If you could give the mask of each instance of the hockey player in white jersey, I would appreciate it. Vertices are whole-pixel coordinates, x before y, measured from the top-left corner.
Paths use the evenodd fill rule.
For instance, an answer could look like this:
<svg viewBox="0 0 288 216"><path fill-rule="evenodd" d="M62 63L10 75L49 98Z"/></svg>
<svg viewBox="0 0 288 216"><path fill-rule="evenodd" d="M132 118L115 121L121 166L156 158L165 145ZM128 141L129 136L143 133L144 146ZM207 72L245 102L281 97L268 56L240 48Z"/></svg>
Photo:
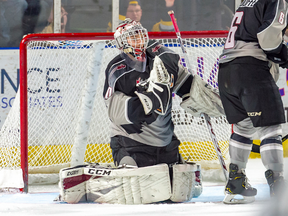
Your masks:
<svg viewBox="0 0 288 216"><path fill-rule="evenodd" d="M287 2L282 0L244 0L235 13L222 55L220 57L220 63L218 77L220 95L228 122L233 125L234 132L231 136L229 144L229 151L231 160L229 178L225 188L226 196L223 203L244 203L254 201L257 190L249 184L245 173L245 169L252 146L252 138L256 132L261 141L260 150L262 161L267 170L265 173L270 189L271 196L281 192L284 186L283 173L283 150L281 137L282 133L281 123L285 123L285 118L283 106L279 90L276 84L279 74L279 65L284 68L288 68L287 48L283 41L283 37L287 24ZM242 201L234 198L238 194L243 196Z"/></svg>
<svg viewBox="0 0 288 216"><path fill-rule="evenodd" d="M138 22L126 19L117 29L114 35L116 46L121 52L108 65L106 71L106 77L103 95L111 122L111 139L110 146L112 150L112 154L116 168L100 167L96 165L65 169L60 173L61 181L62 200L71 203L82 201L88 201L108 203L135 204L157 202L169 199L174 202L183 202L200 195L202 191L202 183L199 165L184 162L179 152L180 142L174 133L174 127L171 116L172 102L172 91L182 98L181 106L189 112L199 116L202 111L212 116L219 116L224 114L219 95L215 94L199 77L193 77L180 63L179 55L156 41L149 39L147 30ZM71 178L75 179L76 183L71 184Z"/></svg>

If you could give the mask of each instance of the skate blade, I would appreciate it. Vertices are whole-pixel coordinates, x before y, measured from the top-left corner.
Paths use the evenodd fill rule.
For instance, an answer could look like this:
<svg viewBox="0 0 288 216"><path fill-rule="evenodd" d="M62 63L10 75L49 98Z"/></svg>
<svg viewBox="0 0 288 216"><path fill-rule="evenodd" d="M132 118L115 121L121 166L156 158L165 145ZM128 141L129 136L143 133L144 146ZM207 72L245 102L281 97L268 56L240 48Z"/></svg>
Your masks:
<svg viewBox="0 0 288 216"><path fill-rule="evenodd" d="M236 195L234 194L226 194L224 199L223 202L225 204L244 204L251 203L255 201L255 197L253 196L245 196L239 195L237 194L237 198L235 198ZM238 196L242 196L242 199L238 199Z"/></svg>

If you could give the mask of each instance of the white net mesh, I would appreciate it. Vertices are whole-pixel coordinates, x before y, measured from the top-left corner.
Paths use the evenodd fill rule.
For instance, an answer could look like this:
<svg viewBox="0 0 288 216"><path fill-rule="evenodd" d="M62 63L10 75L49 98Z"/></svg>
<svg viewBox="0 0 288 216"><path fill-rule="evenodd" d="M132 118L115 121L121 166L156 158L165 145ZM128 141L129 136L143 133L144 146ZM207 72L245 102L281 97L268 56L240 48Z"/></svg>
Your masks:
<svg viewBox="0 0 288 216"><path fill-rule="evenodd" d="M55 42L43 41L39 42L30 42L28 46L28 138L29 145L28 150L29 173L59 172L59 168L67 166L71 163L73 145L80 139L86 148L84 162L94 162L109 163L113 162L109 145L110 137L109 119L102 95L105 70L109 61L120 52L114 47L103 41L77 41ZM211 164L219 164L215 150L204 119L194 117L187 113L179 106L180 100L177 96L173 96L173 120L175 124L175 132L181 142L180 151L185 160L201 162L202 167L212 167ZM198 74L213 87L217 87L218 56L222 50L225 38L202 38L198 39L185 39L186 47L193 73ZM0 167L7 169L18 169L20 165L20 142L19 91L12 108L0 132ZM226 160L228 159L228 143L231 129L225 118L212 118L211 122L223 155ZM181 49L175 39L165 39L159 41L181 55ZM99 77L93 72L99 72ZM88 138L82 135L88 133ZM92 111L87 113L85 109Z"/></svg>

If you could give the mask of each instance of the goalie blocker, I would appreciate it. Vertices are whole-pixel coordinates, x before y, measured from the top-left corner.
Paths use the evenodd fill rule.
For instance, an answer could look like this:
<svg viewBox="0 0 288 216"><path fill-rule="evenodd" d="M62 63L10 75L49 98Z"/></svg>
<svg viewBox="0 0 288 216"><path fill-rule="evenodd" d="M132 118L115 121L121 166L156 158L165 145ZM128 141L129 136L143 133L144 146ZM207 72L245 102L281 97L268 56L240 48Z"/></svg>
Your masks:
<svg viewBox="0 0 288 216"><path fill-rule="evenodd" d="M117 168L107 167L99 165L83 165L60 170L60 180L59 184L60 190L59 201L63 201L68 203L89 202L120 204L142 204L153 203L168 200L175 202L183 202L188 201L195 197L199 196L202 192L202 179L200 171L200 165L192 163L187 163L183 164L177 164L173 165L173 183L170 182L169 169L168 164L162 164L138 168L139 167L124 165Z"/></svg>

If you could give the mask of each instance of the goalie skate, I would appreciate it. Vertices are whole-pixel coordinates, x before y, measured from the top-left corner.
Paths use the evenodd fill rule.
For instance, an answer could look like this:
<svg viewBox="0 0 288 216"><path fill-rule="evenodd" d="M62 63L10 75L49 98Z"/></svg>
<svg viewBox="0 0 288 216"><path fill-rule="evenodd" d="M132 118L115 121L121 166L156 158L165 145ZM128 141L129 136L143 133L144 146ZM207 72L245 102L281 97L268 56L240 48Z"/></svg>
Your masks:
<svg viewBox="0 0 288 216"><path fill-rule="evenodd" d="M229 167L230 172L229 173L229 179L226 185L225 190L225 197L223 201L223 203L228 204L241 204L250 203L255 201L255 195L257 194L257 190L250 185L244 171L242 169L242 173L238 173L238 165L234 164L231 163Z"/></svg>

